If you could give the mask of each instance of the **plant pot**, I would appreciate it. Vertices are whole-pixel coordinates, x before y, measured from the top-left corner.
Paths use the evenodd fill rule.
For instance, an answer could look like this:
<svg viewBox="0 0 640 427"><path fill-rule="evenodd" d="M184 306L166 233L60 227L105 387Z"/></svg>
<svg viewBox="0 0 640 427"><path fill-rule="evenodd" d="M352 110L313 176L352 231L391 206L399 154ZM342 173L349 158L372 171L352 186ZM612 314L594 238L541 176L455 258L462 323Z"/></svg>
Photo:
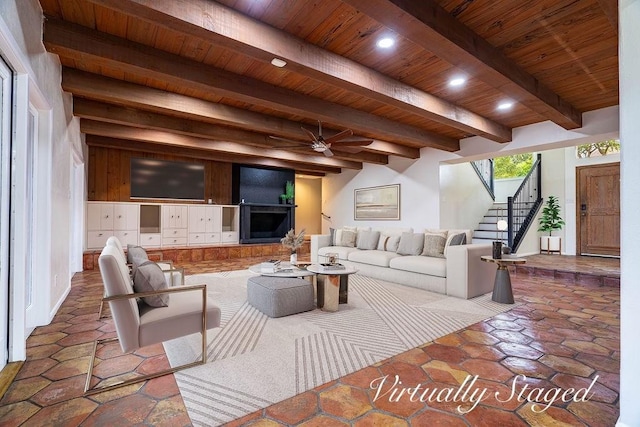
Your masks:
<svg viewBox="0 0 640 427"><path fill-rule="evenodd" d="M549 254L556 253L561 254L561 237L557 236L540 236L540 253L545 253Z"/></svg>

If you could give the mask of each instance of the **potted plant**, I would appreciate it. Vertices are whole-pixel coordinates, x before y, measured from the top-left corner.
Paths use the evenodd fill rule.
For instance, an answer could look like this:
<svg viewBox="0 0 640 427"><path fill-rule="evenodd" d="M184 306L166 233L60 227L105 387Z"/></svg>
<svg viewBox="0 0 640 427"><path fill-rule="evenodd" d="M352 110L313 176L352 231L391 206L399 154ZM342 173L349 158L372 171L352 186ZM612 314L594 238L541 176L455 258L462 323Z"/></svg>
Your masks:
<svg viewBox="0 0 640 427"><path fill-rule="evenodd" d="M297 264L297 250L304 244L305 229L303 229L297 236L294 229L290 229L286 234L281 240L281 244L290 250L290 260L291 264Z"/></svg>
<svg viewBox="0 0 640 427"><path fill-rule="evenodd" d="M283 203L293 204L293 202L295 194L295 190L294 185L292 181L286 181L285 187L285 191L284 193L280 195L280 197Z"/></svg>
<svg viewBox="0 0 640 427"><path fill-rule="evenodd" d="M549 236L541 236L540 241L540 252L546 251L548 253L561 252L561 240L560 236L552 236L552 232L556 230L561 230L565 223L560 214L560 206L557 197L553 196L549 196L539 220L539 226L538 231L549 232Z"/></svg>

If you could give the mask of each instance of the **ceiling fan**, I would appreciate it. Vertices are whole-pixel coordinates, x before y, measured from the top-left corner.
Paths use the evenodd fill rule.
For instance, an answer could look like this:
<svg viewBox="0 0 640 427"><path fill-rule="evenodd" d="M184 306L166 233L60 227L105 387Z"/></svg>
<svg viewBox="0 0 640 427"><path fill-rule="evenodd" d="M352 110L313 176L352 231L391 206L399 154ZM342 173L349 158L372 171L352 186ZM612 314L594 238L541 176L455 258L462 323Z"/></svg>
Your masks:
<svg viewBox="0 0 640 427"><path fill-rule="evenodd" d="M270 136L270 138L295 144L296 145L282 146L278 146L275 148L286 148L299 147L302 145L310 146L315 152L322 153L328 157L333 156L332 147L339 150L346 146L346 151L351 151L350 147L361 147L371 144L374 140L343 140L353 135L353 131L349 129L344 130L332 136L325 139L322 134L322 125L321 121L318 121L318 134L317 136L312 132L304 127L300 127L303 131L310 139L311 143L307 143L274 136Z"/></svg>

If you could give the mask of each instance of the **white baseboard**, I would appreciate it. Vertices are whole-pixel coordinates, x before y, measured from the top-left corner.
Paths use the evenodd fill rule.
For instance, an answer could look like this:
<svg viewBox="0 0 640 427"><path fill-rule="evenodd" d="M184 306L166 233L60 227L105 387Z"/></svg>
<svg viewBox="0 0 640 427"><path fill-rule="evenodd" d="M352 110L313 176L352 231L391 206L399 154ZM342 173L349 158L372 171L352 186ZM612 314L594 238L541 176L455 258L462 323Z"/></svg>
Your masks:
<svg viewBox="0 0 640 427"><path fill-rule="evenodd" d="M69 282L65 290L50 312L47 324L51 323L55 315L67 297L70 292L71 287L71 283Z"/></svg>

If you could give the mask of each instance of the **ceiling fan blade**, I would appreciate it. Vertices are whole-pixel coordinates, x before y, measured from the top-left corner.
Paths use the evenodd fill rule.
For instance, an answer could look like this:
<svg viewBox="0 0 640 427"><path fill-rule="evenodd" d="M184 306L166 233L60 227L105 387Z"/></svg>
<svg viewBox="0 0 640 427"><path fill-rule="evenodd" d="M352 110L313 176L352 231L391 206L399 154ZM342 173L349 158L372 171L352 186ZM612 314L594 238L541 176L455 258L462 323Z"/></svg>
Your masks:
<svg viewBox="0 0 640 427"><path fill-rule="evenodd" d="M342 146L344 147L349 146L365 146L370 144L374 141L372 140L349 140L345 141L339 141L333 142L333 145Z"/></svg>
<svg viewBox="0 0 640 427"><path fill-rule="evenodd" d="M312 141L317 142L318 142L318 140L314 134L310 131L307 129L303 127L300 128L310 137Z"/></svg>
<svg viewBox="0 0 640 427"><path fill-rule="evenodd" d="M330 143L332 143L340 140L346 137L350 136L354 135L353 134L352 130L348 129L342 131L337 134L325 139L325 142Z"/></svg>
<svg viewBox="0 0 640 427"><path fill-rule="evenodd" d="M334 155L332 151L328 148L322 153L327 157L332 157Z"/></svg>

